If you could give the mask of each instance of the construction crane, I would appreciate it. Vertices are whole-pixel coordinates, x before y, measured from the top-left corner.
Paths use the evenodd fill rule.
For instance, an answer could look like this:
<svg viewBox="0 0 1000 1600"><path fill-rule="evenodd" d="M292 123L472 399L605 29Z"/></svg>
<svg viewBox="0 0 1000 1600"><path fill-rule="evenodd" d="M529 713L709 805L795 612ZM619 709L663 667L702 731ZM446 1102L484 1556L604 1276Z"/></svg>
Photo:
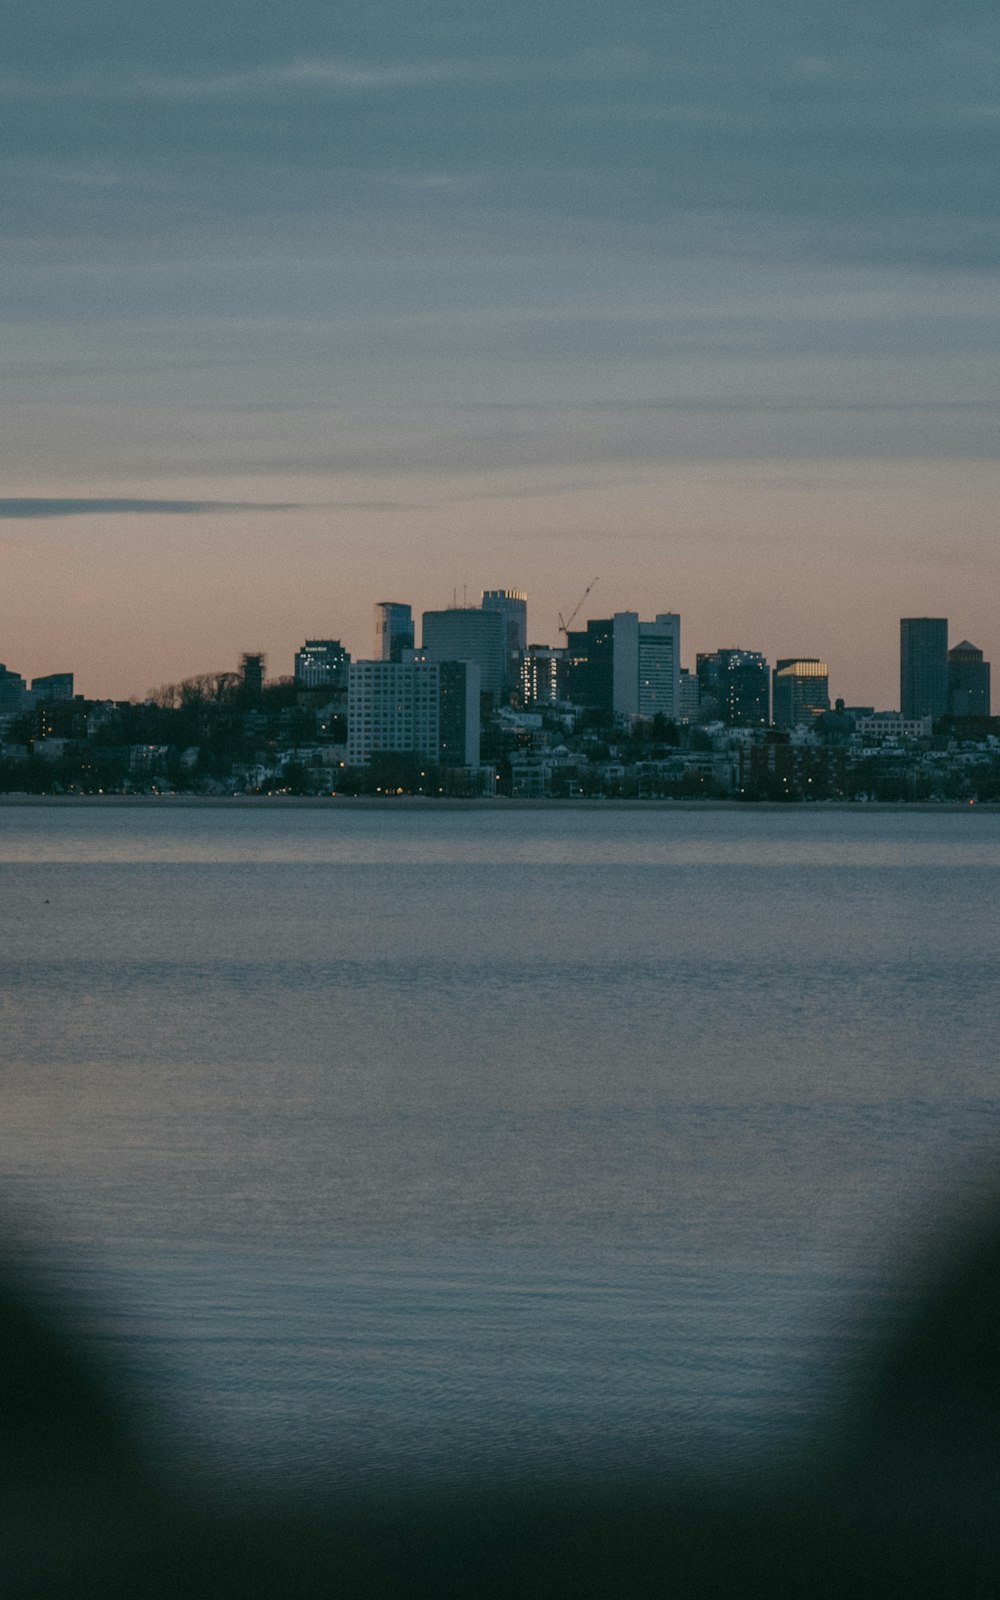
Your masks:
<svg viewBox="0 0 1000 1600"><path fill-rule="evenodd" d="M564 622L561 612L558 616L559 631L568 637L569 629L598 580L595 576L583 593L568 619Z"/></svg>

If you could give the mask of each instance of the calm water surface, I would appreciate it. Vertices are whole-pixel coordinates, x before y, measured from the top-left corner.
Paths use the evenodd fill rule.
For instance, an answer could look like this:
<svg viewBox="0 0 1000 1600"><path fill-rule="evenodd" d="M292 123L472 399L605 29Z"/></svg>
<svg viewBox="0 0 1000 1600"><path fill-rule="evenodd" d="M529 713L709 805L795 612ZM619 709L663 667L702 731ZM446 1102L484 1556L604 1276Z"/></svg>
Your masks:
<svg viewBox="0 0 1000 1600"><path fill-rule="evenodd" d="M656 1462L719 1451L740 1460L787 1437L820 1412L886 1292L904 1295L900 1266L943 1209L961 1215L991 1191L997 1151L1000 816L965 814L789 811L135 809L0 807L0 1169L9 1206L46 1245L55 1281L104 1309L93 1336L140 1369L173 1422L175 1437L213 1463L310 1483L533 1461Z"/></svg>

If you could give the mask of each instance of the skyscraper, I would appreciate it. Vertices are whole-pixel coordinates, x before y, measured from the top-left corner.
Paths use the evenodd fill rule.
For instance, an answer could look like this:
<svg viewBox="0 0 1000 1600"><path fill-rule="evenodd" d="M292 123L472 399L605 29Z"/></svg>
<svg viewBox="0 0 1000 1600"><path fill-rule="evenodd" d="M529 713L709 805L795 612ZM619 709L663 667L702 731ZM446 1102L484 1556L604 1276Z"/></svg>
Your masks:
<svg viewBox="0 0 1000 1600"><path fill-rule="evenodd" d="M732 726L767 726L770 713L770 673L768 663L760 652L730 648L697 655L697 671L701 701L701 716L706 719L716 717Z"/></svg>
<svg viewBox="0 0 1000 1600"><path fill-rule="evenodd" d="M500 612L506 619L508 649L519 655L524 653L527 648L527 598L525 592L509 589L491 589L482 592L481 606L482 610Z"/></svg>
<svg viewBox="0 0 1000 1600"><path fill-rule="evenodd" d="M422 613L422 650L429 661L473 661L479 665L482 691L499 696L507 681L506 620L502 613L467 607Z"/></svg>
<svg viewBox="0 0 1000 1600"><path fill-rule="evenodd" d="M983 651L966 640L955 646L948 653L948 714L954 716L989 716L991 703L990 664L984 660Z"/></svg>
<svg viewBox="0 0 1000 1600"><path fill-rule="evenodd" d="M376 660L400 662L404 650L414 648L414 627L411 607L404 603L383 601L375 604L375 633L374 656Z"/></svg>
<svg viewBox="0 0 1000 1600"><path fill-rule="evenodd" d="M817 717L830 709L827 664L815 658L784 658L777 661L773 674L773 723L780 728L790 729L803 724L807 725Z"/></svg>
<svg viewBox="0 0 1000 1600"><path fill-rule="evenodd" d="M566 647L565 689L568 700L574 705L611 712L613 701L613 620L609 618L588 620L585 628L568 632Z"/></svg>
<svg viewBox="0 0 1000 1600"><path fill-rule="evenodd" d="M659 613L653 622L641 622L636 612L615 613L613 622L613 709L618 715L652 719L658 713L674 721L679 715L680 685L680 616L675 613Z"/></svg>
<svg viewBox="0 0 1000 1600"><path fill-rule="evenodd" d="M504 620L505 638L505 687L511 687L519 682L521 671L521 663L527 648L527 596L522 591L510 589L493 589L482 592L481 609L485 611L498 612Z"/></svg>
<svg viewBox="0 0 1000 1600"><path fill-rule="evenodd" d="M565 674L566 650L545 645L530 645L522 656L521 675L522 698L527 705L554 705L564 698L563 678Z"/></svg>
<svg viewBox="0 0 1000 1600"><path fill-rule="evenodd" d="M900 619L900 712L905 719L945 715L948 709L948 623L946 618L917 617Z"/></svg>
<svg viewBox="0 0 1000 1600"><path fill-rule="evenodd" d="M302 648L295 655L295 682L298 689L341 689L346 687L347 669L351 659L350 654L338 640L306 640Z"/></svg>

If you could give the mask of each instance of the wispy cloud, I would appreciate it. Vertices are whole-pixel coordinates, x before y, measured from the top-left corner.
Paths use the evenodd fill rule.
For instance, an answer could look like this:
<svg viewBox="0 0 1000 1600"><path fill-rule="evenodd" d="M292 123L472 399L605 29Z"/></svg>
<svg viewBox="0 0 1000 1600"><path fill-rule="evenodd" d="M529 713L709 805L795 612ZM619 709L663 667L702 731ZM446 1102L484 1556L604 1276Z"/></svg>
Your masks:
<svg viewBox="0 0 1000 1600"><path fill-rule="evenodd" d="M213 76L187 75L172 77L136 79L130 86L140 93L176 97L263 91L288 86L314 87L348 91L382 90L466 78L480 70L461 62L440 62L376 65L333 59L306 59Z"/></svg>
<svg viewBox="0 0 1000 1600"><path fill-rule="evenodd" d="M188 500L109 498L62 498L19 497L0 499L0 520L21 520L116 514L182 515L269 512L283 512L304 509L299 503L241 502Z"/></svg>
<svg viewBox="0 0 1000 1600"><path fill-rule="evenodd" d="M95 97L184 99L266 92L294 87L353 92L388 90L486 76L488 70L465 61L436 61L406 64L379 64L328 58L305 58L213 74L193 71L159 75L139 72L112 75L100 67L52 78L13 76L0 77L0 98L48 97L62 99Z"/></svg>

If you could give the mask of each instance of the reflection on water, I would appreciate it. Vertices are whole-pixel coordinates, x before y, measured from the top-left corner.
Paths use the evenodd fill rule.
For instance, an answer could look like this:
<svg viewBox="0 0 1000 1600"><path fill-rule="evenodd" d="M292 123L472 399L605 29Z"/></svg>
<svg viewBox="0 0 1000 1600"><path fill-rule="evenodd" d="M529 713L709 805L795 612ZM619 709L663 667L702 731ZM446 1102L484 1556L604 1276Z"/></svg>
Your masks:
<svg viewBox="0 0 1000 1600"><path fill-rule="evenodd" d="M62 1276L107 1306L103 1337L141 1359L191 1436L260 1469L279 1460L333 1473L584 1449L609 1463L771 1438L819 1405L872 1300L892 1276L893 1240L909 1241L941 1205L972 1207L991 1184L998 1103L995 1030L1000 818L983 814L402 811L0 809L3 1175L14 1206L43 1221Z"/></svg>
<svg viewBox="0 0 1000 1600"><path fill-rule="evenodd" d="M0 862L224 863L365 865L412 864L582 865L939 866L997 866L1000 862L1000 816L981 807L959 812L883 812L862 807L846 810L807 806L773 809L705 807L703 811L659 806L643 810L595 804L593 809L477 809L427 802L427 809L409 805L357 806L350 802L297 806L119 806L111 802L107 808L40 806L0 808Z"/></svg>

